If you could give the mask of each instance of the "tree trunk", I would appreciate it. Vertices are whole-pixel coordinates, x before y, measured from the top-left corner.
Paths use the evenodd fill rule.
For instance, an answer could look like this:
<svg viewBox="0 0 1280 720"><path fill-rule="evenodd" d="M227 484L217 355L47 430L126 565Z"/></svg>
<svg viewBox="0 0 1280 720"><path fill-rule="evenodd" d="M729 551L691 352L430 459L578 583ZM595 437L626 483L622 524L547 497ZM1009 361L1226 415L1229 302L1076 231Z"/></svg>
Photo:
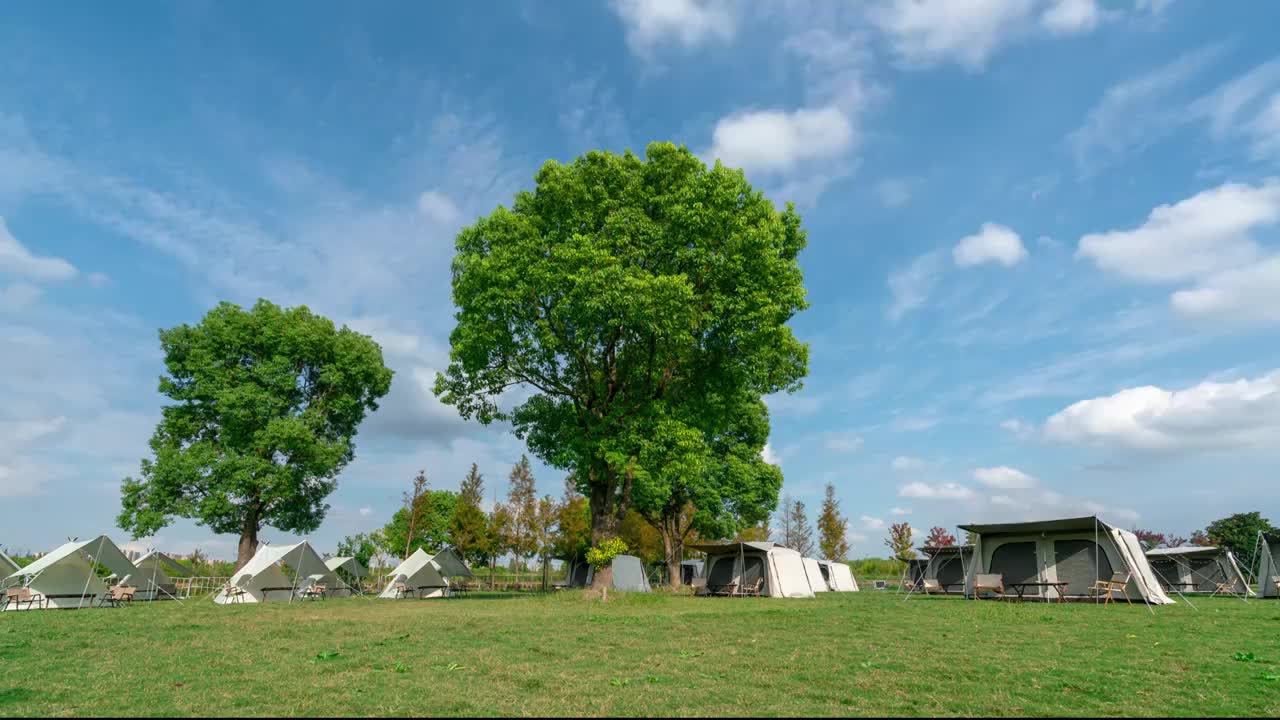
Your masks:
<svg viewBox="0 0 1280 720"><path fill-rule="evenodd" d="M251 510L246 513L239 542L236 568L237 572L247 564L256 553L259 544L258 540L259 522L257 510Z"/></svg>
<svg viewBox="0 0 1280 720"><path fill-rule="evenodd" d="M678 590L683 584L681 560L683 541L672 523L664 521L660 530L663 542L670 587Z"/></svg>
<svg viewBox="0 0 1280 720"><path fill-rule="evenodd" d="M597 546L604 541L617 536L617 517L612 506L612 489L597 485L592 488L592 493L589 499L592 524L592 543ZM598 590L612 585L612 565L594 571L591 589Z"/></svg>

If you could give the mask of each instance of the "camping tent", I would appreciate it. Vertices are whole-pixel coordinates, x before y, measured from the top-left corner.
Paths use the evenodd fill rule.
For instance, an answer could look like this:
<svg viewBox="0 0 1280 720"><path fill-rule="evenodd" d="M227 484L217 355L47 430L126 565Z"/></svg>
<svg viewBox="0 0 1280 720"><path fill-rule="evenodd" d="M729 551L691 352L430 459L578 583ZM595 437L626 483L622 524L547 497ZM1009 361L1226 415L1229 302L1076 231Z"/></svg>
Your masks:
<svg viewBox="0 0 1280 720"><path fill-rule="evenodd" d="M683 584L687 585L691 584L694 578L701 575L704 564L702 560L695 559L693 560L685 560L681 562L681 579Z"/></svg>
<svg viewBox="0 0 1280 720"><path fill-rule="evenodd" d="M9 576L20 569L17 563L0 550L0 588L8 587L16 582L9 580Z"/></svg>
<svg viewBox="0 0 1280 720"><path fill-rule="evenodd" d="M136 588L135 600L172 599L178 594L171 575L185 576L190 574L190 570L165 554L153 551L139 558L135 563L137 570L128 583Z"/></svg>
<svg viewBox="0 0 1280 720"><path fill-rule="evenodd" d="M807 578L813 592L827 592L832 589L829 585L827 568L814 558L804 557L802 560Z"/></svg>
<svg viewBox="0 0 1280 720"><path fill-rule="evenodd" d="M651 588L642 563L638 557L629 555L618 555L612 561L612 581L614 590L629 592L650 592ZM592 583L594 576L594 569L580 557L566 561L566 584L570 587L587 587Z"/></svg>
<svg viewBox="0 0 1280 720"><path fill-rule="evenodd" d="M830 589L837 592L857 592L859 589L850 568L846 562L819 561L820 570Z"/></svg>
<svg viewBox="0 0 1280 720"><path fill-rule="evenodd" d="M325 584L330 591L345 586L326 566L323 561L307 541L291 545L279 546L262 546L248 563L237 571L232 577L229 584L241 590L244 594L230 594L224 589L215 596L214 603L227 604L243 602L291 601L295 594L315 584ZM286 567L291 574L285 574Z"/></svg>
<svg viewBox="0 0 1280 720"><path fill-rule="evenodd" d="M107 593L107 587L95 572L95 565L100 566L124 580L134 577L137 572L136 568L113 542L104 535L88 541L72 541L63 545L32 563L9 574L6 580L10 586L24 583L35 592L44 596L46 608L69 608L90 607ZM20 609L11 605L10 610ZM29 609L25 604L21 609Z"/></svg>
<svg viewBox="0 0 1280 720"><path fill-rule="evenodd" d="M1232 553L1224 548L1199 546L1185 546L1174 548L1160 548L1147 551L1146 556L1162 587L1167 591L1186 593L1218 593L1220 585L1230 594L1243 596L1249 593L1248 585Z"/></svg>
<svg viewBox="0 0 1280 720"><path fill-rule="evenodd" d="M358 586L361 581L369 575L368 570L354 557L334 557L325 561L326 567L342 579L347 585L346 589L350 592L350 581L354 581Z"/></svg>
<svg viewBox="0 0 1280 720"><path fill-rule="evenodd" d="M1258 548L1258 596L1265 598L1280 598L1280 588L1277 588L1277 578L1280 578L1280 534L1259 533Z"/></svg>
<svg viewBox="0 0 1280 720"><path fill-rule="evenodd" d="M966 595L971 595L975 577L979 574L1002 574L1006 589L1019 582L1066 582L1064 598L1089 598L1089 589L1099 579L1111 579L1113 572L1129 572L1128 595L1135 599L1142 599L1151 604L1173 604L1160 586L1135 535L1129 531L1114 528L1095 516L1005 524L960 525L977 536L972 563L968 564L965 588ZM1025 595L1057 598L1057 590L1050 588L1028 587Z"/></svg>
<svg viewBox="0 0 1280 720"><path fill-rule="evenodd" d="M805 568L802 556L798 552L771 542L735 542L722 544L694 545L690 547L706 554L705 578L709 587L735 585L739 588L752 585L760 578L765 579L760 595L773 597L810 598L814 596Z"/></svg>
<svg viewBox="0 0 1280 720"><path fill-rule="evenodd" d="M380 596L391 600L401 597L396 588L397 584L404 584L412 593L413 597L427 598L432 597L445 597L449 586L448 577L473 577L471 572L456 551L449 548L434 555L428 555L422 548L418 548L412 555L396 567L388 577L388 582Z"/></svg>
<svg viewBox="0 0 1280 720"><path fill-rule="evenodd" d="M921 582L925 579L936 580L944 593L963 594L965 587L966 571L972 562L974 546L970 545L954 546L942 547L926 547L921 550L927 557L920 559L915 559L911 561L916 569L912 578L918 591L923 589Z"/></svg>

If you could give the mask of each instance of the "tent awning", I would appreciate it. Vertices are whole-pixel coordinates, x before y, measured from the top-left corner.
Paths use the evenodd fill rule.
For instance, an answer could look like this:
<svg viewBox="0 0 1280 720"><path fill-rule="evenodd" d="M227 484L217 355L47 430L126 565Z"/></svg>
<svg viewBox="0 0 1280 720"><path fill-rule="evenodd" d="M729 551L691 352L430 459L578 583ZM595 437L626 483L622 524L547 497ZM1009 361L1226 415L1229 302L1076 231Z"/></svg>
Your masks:
<svg viewBox="0 0 1280 720"><path fill-rule="evenodd" d="M1029 533L1092 530L1096 524L1106 527L1106 523L1095 516L1014 523L959 525L961 529L981 535L1008 534L1024 534Z"/></svg>
<svg viewBox="0 0 1280 720"><path fill-rule="evenodd" d="M776 547L783 547L771 542L757 542L746 541L740 542L701 544L691 544L684 547L709 554L721 554L743 550L766 552Z"/></svg>
<svg viewBox="0 0 1280 720"><path fill-rule="evenodd" d="M1223 552L1221 548L1214 546L1184 546L1175 548L1158 548L1146 551L1146 556L1203 555L1217 555Z"/></svg>

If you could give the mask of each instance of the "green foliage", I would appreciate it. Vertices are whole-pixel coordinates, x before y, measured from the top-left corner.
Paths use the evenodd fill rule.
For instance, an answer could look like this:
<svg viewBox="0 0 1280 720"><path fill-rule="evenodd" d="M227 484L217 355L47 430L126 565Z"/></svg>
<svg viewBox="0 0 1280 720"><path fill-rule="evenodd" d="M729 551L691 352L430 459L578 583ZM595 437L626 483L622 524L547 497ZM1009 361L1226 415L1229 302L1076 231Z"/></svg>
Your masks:
<svg viewBox="0 0 1280 720"><path fill-rule="evenodd" d="M510 520L504 526L505 532L501 535L503 550L511 553L517 558L522 560L532 556L538 551L538 539L536 530L538 509L536 494L536 485L527 456L523 456L512 469L509 478L510 485L507 502L504 507Z"/></svg>
<svg viewBox="0 0 1280 720"><path fill-rule="evenodd" d="M177 517L193 519L217 533L232 533L253 541L262 524L300 534L318 529L329 507L324 501L336 486L336 476L354 457L357 426L391 387L392 371L385 367L380 347L371 339L310 312L305 306L285 309L261 299L248 311L228 302L217 305L197 326L183 325L159 332L167 374L160 379L159 391L173 402L162 409L162 418L149 444L155 459L143 459L139 477L123 480L119 526L139 537L153 534Z"/></svg>
<svg viewBox="0 0 1280 720"><path fill-rule="evenodd" d="M610 565L615 557L627 553L628 549L627 543L620 538L610 538L587 550L585 557L586 561L597 571Z"/></svg>
<svg viewBox="0 0 1280 720"><path fill-rule="evenodd" d="M797 340L785 323L807 304L797 259L806 237L793 208L780 212L737 171L717 165L710 170L686 148L653 142L643 158L593 151L566 166L550 160L538 173L536 191L519 193L511 210L501 207L458 234L453 269L453 300L458 309L448 370L437 378L435 393L469 419L508 419L535 455L554 467L575 471L579 487L590 499L599 537L641 493L646 508L662 508L668 496L682 492L707 493L707 516L719 523L721 515L746 517L773 509L780 473L765 467L746 447L729 458L713 450L717 443L748 444L730 437L740 409L768 393L797 389L807 370L808 347ZM511 385L526 385L533 393L513 409L499 408L497 401ZM666 488L685 481L707 486L700 489Z"/></svg>
<svg viewBox="0 0 1280 720"><path fill-rule="evenodd" d="M839 513L839 503L835 496L835 491L832 483L827 483L822 509L818 519L819 545L825 559L833 561L844 562L847 558L849 548L846 536L849 522Z"/></svg>
<svg viewBox="0 0 1280 720"><path fill-rule="evenodd" d="M461 484L457 503L450 523L450 534L453 546L469 563L478 564L487 561L497 554L497 541L492 532L492 527L488 516L481 508L484 496L483 475L478 471L478 467L474 462Z"/></svg>
<svg viewBox="0 0 1280 720"><path fill-rule="evenodd" d="M1205 534L1212 545L1227 548L1236 556L1244 568L1255 568L1257 561L1258 533L1272 533L1280 531L1258 512L1232 514L1228 517L1211 522L1205 529Z"/></svg>
<svg viewBox="0 0 1280 720"><path fill-rule="evenodd" d="M904 567L902 561L892 558L864 558L848 562L854 577L860 579L873 579L898 580Z"/></svg>
<svg viewBox="0 0 1280 720"><path fill-rule="evenodd" d="M629 553L638 557L647 565L664 560L664 547L662 538L658 531L638 513L634 511L628 511L623 517L618 527L619 536L627 545Z"/></svg>
<svg viewBox="0 0 1280 720"><path fill-rule="evenodd" d="M385 541L379 532L373 533L361 533L351 536L346 536L338 543L337 550L338 556L342 557L353 556L364 568L371 568L371 559L380 552L382 545Z"/></svg>
<svg viewBox="0 0 1280 720"><path fill-rule="evenodd" d="M409 555L420 548L431 553L451 545L451 531L455 509L458 504L458 494L447 490L423 490L413 502L417 512L411 536L410 531L410 508L402 508L396 511L392 519L382 530L386 545L394 553L403 553L407 544Z"/></svg>
<svg viewBox="0 0 1280 720"><path fill-rule="evenodd" d="M912 531L908 522L891 524L885 544L893 552L894 558L904 563L916 556L913 546Z"/></svg>
<svg viewBox="0 0 1280 720"><path fill-rule="evenodd" d="M591 519L587 499L574 491L571 480L567 479L564 495L557 508L557 528L553 542L553 553L555 557L566 559L584 556L591 545Z"/></svg>

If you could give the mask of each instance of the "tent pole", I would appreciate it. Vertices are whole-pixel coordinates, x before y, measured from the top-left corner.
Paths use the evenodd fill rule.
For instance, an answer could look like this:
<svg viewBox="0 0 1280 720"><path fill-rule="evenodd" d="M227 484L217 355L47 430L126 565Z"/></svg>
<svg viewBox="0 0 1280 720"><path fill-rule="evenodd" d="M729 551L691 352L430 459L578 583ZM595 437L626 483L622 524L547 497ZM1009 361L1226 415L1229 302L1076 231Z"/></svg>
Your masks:
<svg viewBox="0 0 1280 720"><path fill-rule="evenodd" d="M155 580L158 568L155 558L153 558L153 574L151 580L151 596L149 602L154 602L158 589ZM149 551L149 555L155 555L154 547Z"/></svg>
<svg viewBox="0 0 1280 720"><path fill-rule="evenodd" d="M1157 575L1161 579L1172 588L1175 588L1175 592L1189 605L1198 612L1198 608L1179 590L1172 584L1168 580L1159 570L1157 570L1153 564L1152 569Z"/></svg>
<svg viewBox="0 0 1280 720"><path fill-rule="evenodd" d="M87 591L94 574L94 567L97 563L96 557L101 557L102 546L107 536L103 535L100 539L97 555L94 557L90 557L89 570L85 585L83 589L77 609L83 606L84 599L87 594Z"/></svg>
<svg viewBox="0 0 1280 720"><path fill-rule="evenodd" d="M1094 516L1095 522L1095 536L1094 540L1095 550L1095 564L1094 568L1095 580L1095 585L1102 578L1098 577L1100 574L1100 547L1098 541L1098 520L1096 515ZM1098 598L1095 591L1095 604L1097 604Z"/></svg>
<svg viewBox="0 0 1280 720"><path fill-rule="evenodd" d="M1255 579L1255 566L1259 575L1258 579L1260 580L1262 558L1259 551L1263 538L1263 534L1260 529L1255 540L1255 545L1252 554L1254 562L1251 563L1249 569L1249 577L1247 582L1247 586L1252 586Z"/></svg>

